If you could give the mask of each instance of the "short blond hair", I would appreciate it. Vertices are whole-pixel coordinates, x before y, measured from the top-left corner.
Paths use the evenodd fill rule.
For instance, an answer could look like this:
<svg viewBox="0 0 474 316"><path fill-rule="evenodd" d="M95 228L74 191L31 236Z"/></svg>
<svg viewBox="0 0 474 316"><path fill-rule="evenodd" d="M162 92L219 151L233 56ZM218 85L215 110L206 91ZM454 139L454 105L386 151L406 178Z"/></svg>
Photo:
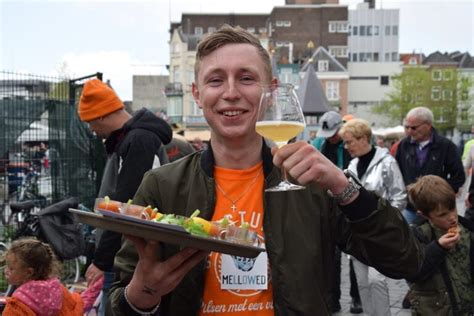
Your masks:
<svg viewBox="0 0 474 316"><path fill-rule="evenodd" d="M234 27L224 24L220 29L207 35L199 44L197 48L195 67L195 80L197 81L200 66L202 59L218 49L228 44L249 44L255 47L264 64L265 74L268 84L272 79L272 70L270 57L268 53L257 38L249 32L238 26Z"/></svg>
<svg viewBox="0 0 474 316"><path fill-rule="evenodd" d="M454 191L447 181L438 176L432 175L427 175L422 177L421 177L414 183L407 187L408 194L410 201L423 215L427 216L432 212L442 208L452 210L456 208L456 195Z"/></svg>
<svg viewBox="0 0 474 316"><path fill-rule="evenodd" d="M355 118L348 121L340 128L339 132L339 136L343 137L345 133L351 133L354 138L359 139L363 137L367 137L365 138L370 142L372 135L372 130L368 122L365 120L357 118Z"/></svg>

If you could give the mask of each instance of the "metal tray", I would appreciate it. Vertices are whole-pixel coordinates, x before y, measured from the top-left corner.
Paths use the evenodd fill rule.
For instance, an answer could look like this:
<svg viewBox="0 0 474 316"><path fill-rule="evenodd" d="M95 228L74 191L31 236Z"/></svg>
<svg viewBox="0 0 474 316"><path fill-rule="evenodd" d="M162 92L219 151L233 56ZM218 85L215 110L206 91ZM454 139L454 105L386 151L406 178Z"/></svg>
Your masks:
<svg viewBox="0 0 474 316"><path fill-rule="evenodd" d="M175 225L159 224L161 225L151 225L144 220L139 219L128 216L106 216L100 214L73 209L68 210L75 215L78 221L93 226L120 233L139 237L150 240L154 240L166 243L175 244L184 247L196 248L202 250L218 252L237 256L253 258L257 256L266 249L262 247L248 246L214 238L209 238L192 235L184 230L177 229Z"/></svg>

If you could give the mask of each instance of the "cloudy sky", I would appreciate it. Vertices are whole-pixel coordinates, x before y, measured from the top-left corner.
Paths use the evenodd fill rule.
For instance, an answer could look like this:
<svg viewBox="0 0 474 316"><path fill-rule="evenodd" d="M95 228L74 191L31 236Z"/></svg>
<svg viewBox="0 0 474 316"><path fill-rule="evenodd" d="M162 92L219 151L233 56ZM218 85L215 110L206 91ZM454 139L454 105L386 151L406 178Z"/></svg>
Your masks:
<svg viewBox="0 0 474 316"><path fill-rule="evenodd" d="M104 72L104 79L110 79L121 98L125 100L132 100L132 74L167 74L165 66L169 61L169 23L180 21L181 13L270 13L273 6L284 5L284 0L240 0L236 1L208 0L156 0L152 1L72 0L53 1L41 0L0 0L0 70L5 70L45 75L67 74L71 77L80 77L97 72ZM468 51L474 55L474 0L377 0L377 8L400 8L400 52L420 51L426 54L437 50L444 51ZM340 0L340 4L345 4L352 8L363 0Z"/></svg>

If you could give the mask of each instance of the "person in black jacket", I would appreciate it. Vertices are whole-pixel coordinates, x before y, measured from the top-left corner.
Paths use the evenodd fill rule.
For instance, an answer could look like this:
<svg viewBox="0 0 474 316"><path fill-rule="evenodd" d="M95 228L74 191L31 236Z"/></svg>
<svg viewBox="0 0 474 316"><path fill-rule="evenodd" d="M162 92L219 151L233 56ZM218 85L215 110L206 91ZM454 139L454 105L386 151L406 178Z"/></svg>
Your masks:
<svg viewBox="0 0 474 316"><path fill-rule="evenodd" d="M122 102L111 88L96 78L85 83L79 104L78 113L81 120L87 122L92 130L99 136L105 139L105 147L108 156L99 192L99 197L109 196L113 200L126 202L133 197L140 184L145 172L160 165L158 155L161 145L169 143L172 137L172 131L168 123L146 109L141 109L132 116L125 110ZM91 284L104 275L104 282L103 291L107 291L109 285L113 280L114 275L112 271L115 255L121 245L121 234L103 230L97 245L93 261L86 271L86 282ZM107 295L103 295L104 300Z"/></svg>
<svg viewBox="0 0 474 316"><path fill-rule="evenodd" d="M415 107L407 113L405 121L405 132L407 137L402 140L397 148L396 159L402 173L405 184L407 186L413 183L420 177L424 175L435 175L439 176L447 181L456 193L461 188L465 181L465 174L461 158L457 152L456 145L448 139L438 134L436 130L433 126L433 114L431 110L425 107ZM411 203L408 203L407 208L403 211L403 215L410 225L417 218L416 211Z"/></svg>

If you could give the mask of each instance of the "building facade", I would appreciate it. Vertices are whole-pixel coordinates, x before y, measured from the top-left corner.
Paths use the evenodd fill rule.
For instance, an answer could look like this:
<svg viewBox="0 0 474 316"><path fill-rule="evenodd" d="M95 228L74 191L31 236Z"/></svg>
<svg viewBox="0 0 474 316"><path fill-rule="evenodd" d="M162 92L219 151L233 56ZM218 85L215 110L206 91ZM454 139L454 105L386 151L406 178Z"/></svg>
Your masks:
<svg viewBox="0 0 474 316"><path fill-rule="evenodd" d="M365 2L357 5L357 10L349 10L349 20L350 30L348 39L349 53L349 60L352 62L394 62L399 61L399 9L379 9L371 8L369 4Z"/></svg>

